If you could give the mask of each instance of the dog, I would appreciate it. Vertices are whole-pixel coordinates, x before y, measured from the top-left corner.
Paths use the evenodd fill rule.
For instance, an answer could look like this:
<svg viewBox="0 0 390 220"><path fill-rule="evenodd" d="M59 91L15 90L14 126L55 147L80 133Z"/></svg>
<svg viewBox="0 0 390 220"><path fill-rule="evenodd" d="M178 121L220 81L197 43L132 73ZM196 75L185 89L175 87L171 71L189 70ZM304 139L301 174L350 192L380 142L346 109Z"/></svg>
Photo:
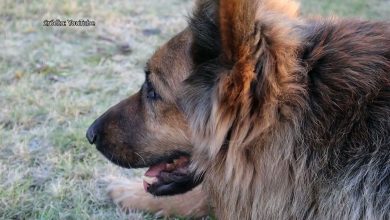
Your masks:
<svg viewBox="0 0 390 220"><path fill-rule="evenodd" d="M202 216L210 206L218 219L390 219L390 26L388 22L333 19L304 19L300 17L297 3L291 0L198 0L187 27L158 50L147 63L145 70L146 80L140 91L111 108L94 122L87 132L88 141L114 163L127 168L150 167L144 176L143 187L126 188L125 184L111 186L111 196L124 208L174 212L169 207L170 203L183 215ZM198 200L202 204L192 211L188 204L198 204ZM179 198L186 198L186 204L178 204ZM133 197L129 194L135 190L141 194ZM145 198L144 204L139 204L139 198Z"/></svg>

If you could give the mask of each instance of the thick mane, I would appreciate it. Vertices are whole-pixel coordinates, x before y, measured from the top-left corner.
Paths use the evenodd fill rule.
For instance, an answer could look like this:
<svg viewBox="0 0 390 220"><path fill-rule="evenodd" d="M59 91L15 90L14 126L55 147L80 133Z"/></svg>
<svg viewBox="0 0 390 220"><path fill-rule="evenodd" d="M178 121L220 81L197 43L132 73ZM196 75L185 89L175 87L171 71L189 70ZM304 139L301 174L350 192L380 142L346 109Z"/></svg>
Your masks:
<svg viewBox="0 0 390 220"><path fill-rule="evenodd" d="M303 22L295 17L298 13L292 1L256 1L222 0L218 1L200 1L189 24L193 34L193 57L196 66L187 81L181 101L190 124L195 148L193 155L194 167L199 172L205 172L205 186L221 219L340 219L361 218L384 219L389 217L390 202L386 196L390 193L390 171L388 164L390 157L390 25L385 23L328 20L324 22Z"/></svg>
<svg viewBox="0 0 390 220"><path fill-rule="evenodd" d="M303 100L305 91L299 85L303 79L293 76L292 72L299 71L298 61L296 58L300 45L299 35L296 34L296 25L291 23L289 19L296 11L296 4L291 4L291 9L279 2L278 4L252 0L250 1L200 1L189 23L193 36L192 48L195 64L193 72L186 82L189 86L184 89L184 110L195 120L190 120L194 132L200 132L194 136L216 137L212 139L202 138L215 143L199 143L202 147L198 147L214 157L231 139L244 139L235 136L249 136L242 141L249 142L258 135L249 135L254 131L261 133L270 128L279 117L291 118L292 109L304 104ZM253 118L264 118L263 124L253 124ZM211 96L198 96L199 92L204 94L215 93ZM195 105L202 106L201 112ZM278 105L284 101L288 101L282 106ZM285 15L281 9L288 10ZM210 127L206 126L204 122L210 123ZM293 1L282 1L287 4ZM242 143L235 145L247 145ZM265 108L260 107L265 104Z"/></svg>

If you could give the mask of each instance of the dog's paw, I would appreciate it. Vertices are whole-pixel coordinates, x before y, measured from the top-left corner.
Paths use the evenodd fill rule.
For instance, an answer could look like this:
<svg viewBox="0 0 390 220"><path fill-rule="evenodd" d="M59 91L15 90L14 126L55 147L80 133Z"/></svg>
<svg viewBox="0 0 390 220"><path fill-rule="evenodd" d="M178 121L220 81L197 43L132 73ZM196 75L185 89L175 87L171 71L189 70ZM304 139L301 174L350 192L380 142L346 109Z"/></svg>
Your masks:
<svg viewBox="0 0 390 220"><path fill-rule="evenodd" d="M112 200L116 204L123 210L127 212L133 210L135 210L152 213L159 217L177 216L190 217L201 217L207 215L208 209L206 196L202 192L199 186L187 193L174 196L170 196L156 197L144 191L142 180L134 180L132 181L124 179L111 179L107 189L108 195Z"/></svg>
<svg viewBox="0 0 390 220"><path fill-rule="evenodd" d="M123 210L125 211L136 210L140 211L156 213L161 214L159 209L155 205L155 198L150 194L145 191L142 184L142 180L132 180L132 181L125 179L119 178L117 179L112 179L107 187L107 191L109 198Z"/></svg>

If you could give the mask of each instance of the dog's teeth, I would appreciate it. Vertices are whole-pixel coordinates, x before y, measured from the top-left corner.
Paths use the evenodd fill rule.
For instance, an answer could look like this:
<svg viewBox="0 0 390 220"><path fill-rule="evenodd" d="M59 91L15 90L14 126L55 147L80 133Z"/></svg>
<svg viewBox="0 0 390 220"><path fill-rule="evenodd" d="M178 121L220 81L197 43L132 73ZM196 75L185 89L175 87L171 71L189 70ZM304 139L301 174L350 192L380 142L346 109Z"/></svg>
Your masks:
<svg viewBox="0 0 390 220"><path fill-rule="evenodd" d="M169 172L170 171L175 169L175 165L171 163L167 164L166 163L166 168Z"/></svg>
<svg viewBox="0 0 390 220"><path fill-rule="evenodd" d="M143 180L147 183L149 184L153 184L159 180L155 177L153 177L143 176Z"/></svg>

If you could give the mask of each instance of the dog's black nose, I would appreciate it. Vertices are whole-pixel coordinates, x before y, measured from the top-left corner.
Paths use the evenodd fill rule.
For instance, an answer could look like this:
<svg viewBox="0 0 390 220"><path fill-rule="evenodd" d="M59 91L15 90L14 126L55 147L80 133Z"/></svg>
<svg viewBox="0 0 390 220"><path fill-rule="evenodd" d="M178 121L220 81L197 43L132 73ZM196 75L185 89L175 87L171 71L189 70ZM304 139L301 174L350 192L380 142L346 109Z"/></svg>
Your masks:
<svg viewBox="0 0 390 220"><path fill-rule="evenodd" d="M95 127L93 123L88 129L86 134L86 138L87 138L90 144L94 144L95 140L96 142L97 135L94 127Z"/></svg>

